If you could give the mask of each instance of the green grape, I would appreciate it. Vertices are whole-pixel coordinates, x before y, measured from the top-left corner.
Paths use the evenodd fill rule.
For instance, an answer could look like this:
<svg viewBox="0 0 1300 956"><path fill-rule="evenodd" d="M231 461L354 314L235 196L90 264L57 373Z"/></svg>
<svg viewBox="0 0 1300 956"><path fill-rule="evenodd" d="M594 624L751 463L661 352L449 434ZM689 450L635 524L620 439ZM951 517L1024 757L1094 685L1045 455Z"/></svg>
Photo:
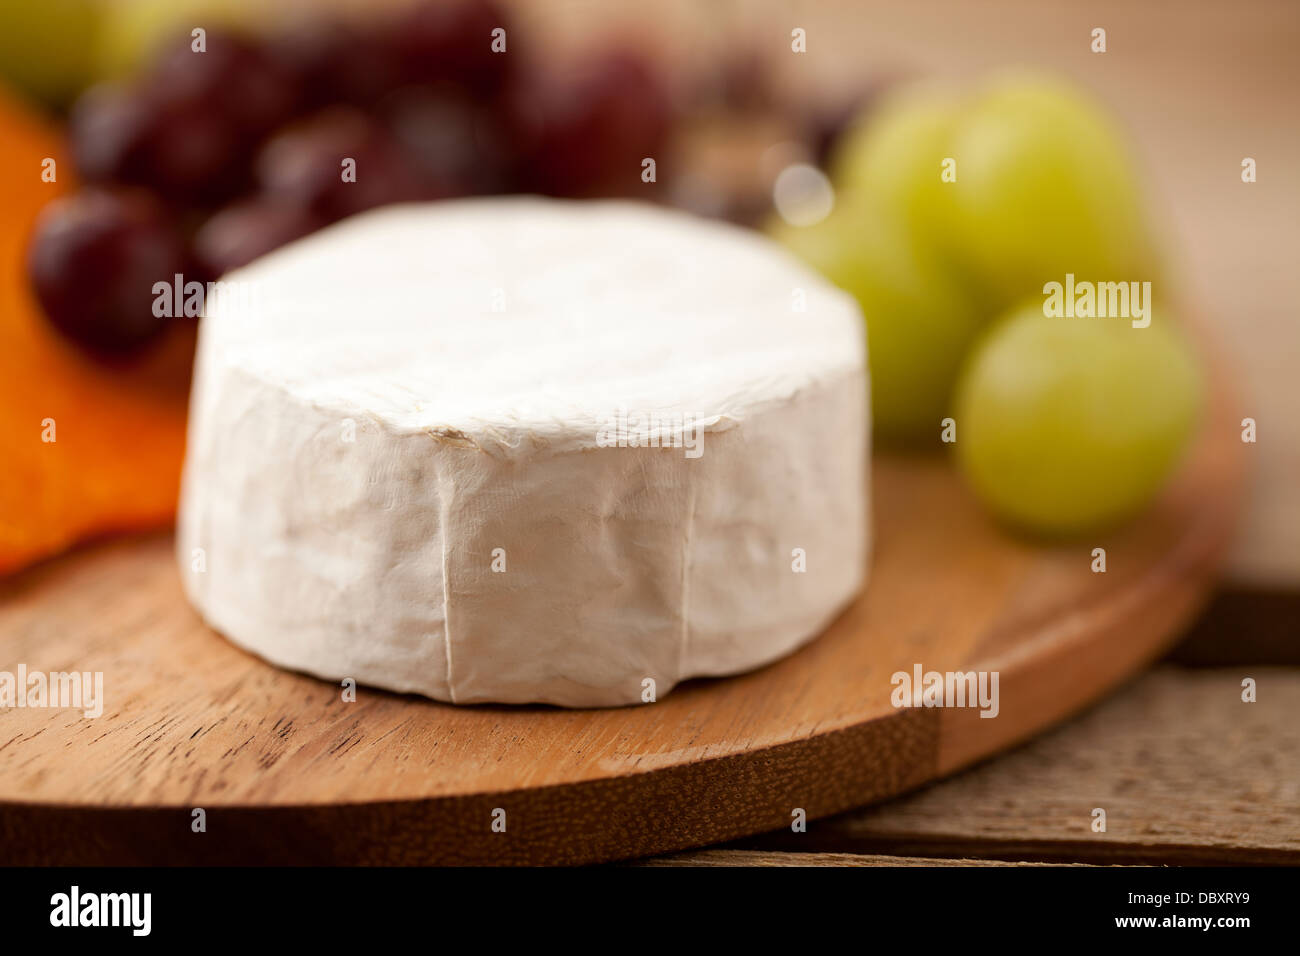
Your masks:
<svg viewBox="0 0 1300 956"><path fill-rule="evenodd" d="M42 0L30 2L9 0L0 4L0 77L49 106L65 106L90 79L91 53L101 21L101 5L87 0Z"/></svg>
<svg viewBox="0 0 1300 956"><path fill-rule="evenodd" d="M997 81L965 111L949 144L957 165L957 179L949 187L949 240L955 242L968 266L982 277L994 297L1005 306L1041 291L1046 281L1062 281L1067 272L1087 281L1127 281L1151 278L1152 262L1136 179L1125 143L1110 119L1086 97L1066 86L1034 76L1015 75Z"/></svg>
<svg viewBox="0 0 1300 956"><path fill-rule="evenodd" d="M982 314L949 270L936 261L901 224L864 203L842 204L824 222L808 227L777 226L776 234L790 249L856 298L866 319L874 433L888 441L908 441L934 435L941 419L950 414L951 390L963 358L982 325Z"/></svg>
<svg viewBox="0 0 1300 956"><path fill-rule="evenodd" d="M1201 399L1201 378L1185 342L1156 315L1148 328L1133 328L1127 319L1045 317L1041 301L1027 304L993 327L973 352L956 390L956 452L960 467L978 497L1005 522L1029 531L1059 537L1106 527L1137 511L1151 499L1180 457L1193 432Z"/></svg>
<svg viewBox="0 0 1300 956"><path fill-rule="evenodd" d="M919 234L923 241L941 248L948 225L950 196L941 175L945 159L952 157L950 142L959 117L959 104L954 97L930 87L909 87L886 96L849 129L831 159L831 175L839 192L866 195Z"/></svg>

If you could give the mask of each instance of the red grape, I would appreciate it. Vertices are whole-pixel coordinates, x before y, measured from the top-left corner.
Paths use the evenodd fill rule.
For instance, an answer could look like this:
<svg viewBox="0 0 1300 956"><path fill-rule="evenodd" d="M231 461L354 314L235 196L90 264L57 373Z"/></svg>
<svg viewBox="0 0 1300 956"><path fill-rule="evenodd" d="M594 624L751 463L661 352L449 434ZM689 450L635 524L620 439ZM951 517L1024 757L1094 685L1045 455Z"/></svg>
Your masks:
<svg viewBox="0 0 1300 956"><path fill-rule="evenodd" d="M105 84L93 87L82 94L74 104L69 121L69 135L74 162L82 178L95 182L130 182L140 179L147 170L145 142L154 118L144 97L129 87Z"/></svg>
<svg viewBox="0 0 1300 956"><path fill-rule="evenodd" d="M255 143L293 113L300 98L296 77L263 50L245 39L214 32L208 35L205 53L191 50L188 37L183 45L170 45L162 50L151 69L132 86L105 86L88 91L74 107L70 128L74 159L83 177L94 182L111 182L148 187L171 201L209 203L228 199L249 185L249 159Z"/></svg>
<svg viewBox="0 0 1300 956"><path fill-rule="evenodd" d="M298 77L265 48L244 37L217 31L208 31L204 51L193 51L189 35L181 42L166 45L159 50L144 80L151 89L168 91L169 99L201 104L204 108L219 111L251 142L255 142L292 117L302 97Z"/></svg>
<svg viewBox="0 0 1300 956"><path fill-rule="evenodd" d="M509 71L510 52L493 53L493 30L507 27L504 16L494 4L483 0L422 0L394 20L389 26L391 34L390 46L399 61L404 78L409 82L420 83L450 82L463 86L478 95L491 95L500 89Z"/></svg>
<svg viewBox="0 0 1300 956"><path fill-rule="evenodd" d="M362 106L372 105L384 95L401 85L401 70L397 57L387 45L388 37L378 28L363 27L330 20L305 20L274 36L268 42L268 50L271 56L294 76L304 105L316 108L339 102Z"/></svg>
<svg viewBox="0 0 1300 956"><path fill-rule="evenodd" d="M445 194L404 151L383 125L354 109L336 106L278 134L264 146L257 159L256 172L265 195L310 211L329 222L369 208L396 202L438 198ZM355 161L355 182L342 179L344 159Z"/></svg>
<svg viewBox="0 0 1300 956"><path fill-rule="evenodd" d="M165 88L155 90L118 86L93 87L79 99L72 113L69 131L74 161L82 177L92 182L146 186L172 201L207 200L230 195L244 185L246 164L241 163L241 133L224 115L205 106L202 102Z"/></svg>
<svg viewBox="0 0 1300 956"><path fill-rule="evenodd" d="M381 105L380 110L400 147L415 161L444 196L502 192L506 184L508 160L506 137L492 114L475 106L446 88L408 87L388 97Z"/></svg>
<svg viewBox="0 0 1300 956"><path fill-rule="evenodd" d="M155 315L153 286L158 282L172 283L175 275L183 272L185 261L182 240L166 218L160 206L145 194L121 194L98 190L87 190L50 202L39 216L28 250L28 269L35 293L51 322L63 333L94 352L120 355L134 350L156 337L168 323L168 315Z"/></svg>
<svg viewBox="0 0 1300 956"><path fill-rule="evenodd" d="M200 227L193 240L193 256L204 277L215 279L289 242L313 232L325 223L310 211L288 203L265 198L239 201L217 212Z"/></svg>
<svg viewBox="0 0 1300 956"><path fill-rule="evenodd" d="M606 191L627 192L639 185L643 157L654 158L665 141L672 109L664 82L643 59L629 52L613 52L587 61L569 74L543 73L524 84L511 103L511 115L523 165L522 174L528 187L547 194L570 196Z"/></svg>

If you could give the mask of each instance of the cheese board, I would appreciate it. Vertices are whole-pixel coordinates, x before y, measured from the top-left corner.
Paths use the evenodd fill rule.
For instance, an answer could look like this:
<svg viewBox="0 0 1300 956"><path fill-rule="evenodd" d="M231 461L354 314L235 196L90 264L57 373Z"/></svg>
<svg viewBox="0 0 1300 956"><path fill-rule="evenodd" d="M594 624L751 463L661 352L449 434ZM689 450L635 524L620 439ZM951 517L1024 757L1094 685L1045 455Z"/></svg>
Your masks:
<svg viewBox="0 0 1300 956"><path fill-rule="evenodd" d="M1055 546L1014 537L997 527L968 495L944 456L876 454L872 474L876 541L868 588L823 634L789 658L739 677L689 681L655 703L582 711L533 706L454 706L358 686L353 700L345 687L271 667L210 631L183 598L170 533L100 543L11 577L0 586L0 670L102 673L102 713L92 718L73 708L8 706L0 710L0 862L12 864L347 863L380 864L576 864L646 856L793 826L921 786L1028 738L1099 698L1163 653L1210 592L1233 525L1245 469L1236 402L1219 374L1196 447L1153 507L1121 529ZM895 706L913 674L972 672L996 695L979 707Z"/></svg>

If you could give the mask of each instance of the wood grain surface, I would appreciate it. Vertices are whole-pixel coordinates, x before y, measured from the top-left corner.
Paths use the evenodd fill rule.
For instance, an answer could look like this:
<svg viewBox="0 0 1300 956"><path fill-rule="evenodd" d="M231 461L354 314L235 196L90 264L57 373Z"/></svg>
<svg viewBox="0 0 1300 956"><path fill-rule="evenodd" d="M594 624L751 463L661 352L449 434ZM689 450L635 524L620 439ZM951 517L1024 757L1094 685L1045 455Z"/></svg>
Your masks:
<svg viewBox="0 0 1300 956"><path fill-rule="evenodd" d="M107 544L34 569L0 586L0 641L7 670L104 672L105 714L91 720L70 709L0 709L0 845L8 862L206 862L573 863L634 857L727 840L788 825L795 807L814 819L903 792L1019 741L1090 702L1162 652L1206 597L1230 531L1242 477L1241 444L1221 389L1194 453L1155 507L1123 529L1062 547L1035 546L994 528L941 457L876 457L873 467L877 537L870 588L823 636L789 659L739 678L691 682L651 706L593 711L447 705L365 689L349 704L332 684L275 669L239 650L202 625L181 597L169 538L157 537ZM985 670L1000 673L1000 714L990 721L973 708L897 709L890 704L893 672ZM1107 573L1090 572L1094 546L1108 551ZM506 833L492 832L493 810L506 812ZM206 832L190 829L195 807L206 813Z"/></svg>
<svg viewBox="0 0 1300 956"><path fill-rule="evenodd" d="M1244 665L1206 670L1164 665L1069 724L967 772L903 798L812 824L805 834L778 833L744 844L755 852L796 851L799 856L879 855L1144 864L1300 864L1300 669ZM1106 811L1106 832L1092 831L1092 811L1099 807ZM1242 680L1256 680L1257 702L1242 701Z"/></svg>

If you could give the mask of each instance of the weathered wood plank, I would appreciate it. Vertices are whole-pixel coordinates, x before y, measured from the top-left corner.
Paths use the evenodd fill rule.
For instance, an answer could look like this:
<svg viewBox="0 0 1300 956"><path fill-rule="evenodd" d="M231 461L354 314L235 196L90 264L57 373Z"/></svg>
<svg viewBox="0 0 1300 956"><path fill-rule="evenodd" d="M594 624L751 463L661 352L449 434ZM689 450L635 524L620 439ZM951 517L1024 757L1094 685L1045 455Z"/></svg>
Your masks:
<svg viewBox="0 0 1300 956"><path fill-rule="evenodd" d="M756 848L934 857L971 857L1111 863L1300 863L1300 669L1239 667L1192 671L1167 664L1136 682L1118 696L1050 734L951 779L886 804L811 823L807 834L779 833L745 844ZM1256 680L1257 703L1243 703L1241 683L1246 677ZM1092 832L1094 807L1106 811L1106 832Z"/></svg>
<svg viewBox="0 0 1300 956"><path fill-rule="evenodd" d="M1170 659L1189 666L1216 666L1250 664L1270 664L1300 666L1300 591L1287 591L1256 588L1233 588L1217 594L1185 639L1171 652Z"/></svg>

